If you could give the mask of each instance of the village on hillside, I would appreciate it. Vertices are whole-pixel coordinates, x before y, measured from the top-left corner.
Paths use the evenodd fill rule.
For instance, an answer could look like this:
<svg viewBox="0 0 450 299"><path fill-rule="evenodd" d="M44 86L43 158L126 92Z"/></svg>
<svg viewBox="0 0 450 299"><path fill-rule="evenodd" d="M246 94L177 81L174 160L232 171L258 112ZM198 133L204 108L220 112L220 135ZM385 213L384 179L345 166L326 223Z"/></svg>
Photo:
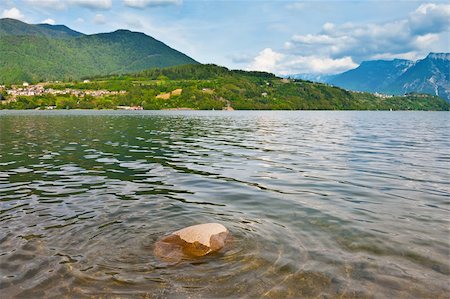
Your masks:
<svg viewBox="0 0 450 299"><path fill-rule="evenodd" d="M73 95L77 97L83 97L87 95L95 97L99 97L109 95L125 94L127 91L119 91L97 90L84 90L68 88L62 89L62 90L50 88L46 88L47 83L40 83L33 85L25 82L21 85L14 85L9 89L5 89L5 86L0 86L0 89L4 89L6 94L10 96L12 100L19 96L30 96L53 95ZM86 79L83 83L89 83Z"/></svg>
<svg viewBox="0 0 450 299"><path fill-rule="evenodd" d="M91 96L96 98L101 97L112 95L122 95L128 93L123 90L119 91L97 90L86 90L69 88L61 89L47 88L48 82L44 83L39 83L34 85L27 82L23 82L22 85L12 85L9 89L4 85L0 85L0 100L4 103L12 102L16 101L19 96L28 97L50 95L56 96L59 95L65 95L74 96L78 98L83 98L87 96ZM117 109L130 110L141 110L144 109L140 106L117 106ZM54 106L49 106L45 109L54 109ZM85 83L90 83L88 79L82 82Z"/></svg>

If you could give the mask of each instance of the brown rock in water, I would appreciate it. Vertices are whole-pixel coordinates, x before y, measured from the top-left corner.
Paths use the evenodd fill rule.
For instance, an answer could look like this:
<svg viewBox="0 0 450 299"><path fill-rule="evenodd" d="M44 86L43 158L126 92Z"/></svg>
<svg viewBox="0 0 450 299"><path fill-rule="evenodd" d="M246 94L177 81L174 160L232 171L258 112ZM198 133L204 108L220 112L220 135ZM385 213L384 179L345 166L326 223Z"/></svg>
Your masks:
<svg viewBox="0 0 450 299"><path fill-rule="evenodd" d="M178 260L185 256L197 257L206 255L210 253L218 251L223 248L227 240L230 236L229 232L223 225L216 223L206 223L187 227L174 232L169 235L162 238L156 242L154 251L155 255L161 258Z"/></svg>

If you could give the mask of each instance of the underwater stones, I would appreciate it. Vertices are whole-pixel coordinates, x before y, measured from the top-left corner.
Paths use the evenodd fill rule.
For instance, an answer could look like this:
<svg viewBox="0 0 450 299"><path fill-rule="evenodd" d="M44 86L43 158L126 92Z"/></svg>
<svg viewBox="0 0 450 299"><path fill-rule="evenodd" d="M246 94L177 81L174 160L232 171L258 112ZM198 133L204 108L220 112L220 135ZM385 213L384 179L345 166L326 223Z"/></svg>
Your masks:
<svg viewBox="0 0 450 299"><path fill-rule="evenodd" d="M218 223L205 223L184 228L174 232L169 235L163 237L156 242L154 250L155 255L161 258L172 259L180 259L184 256L197 257L203 256L220 250L225 246L227 240L230 236L230 234L226 227Z"/></svg>

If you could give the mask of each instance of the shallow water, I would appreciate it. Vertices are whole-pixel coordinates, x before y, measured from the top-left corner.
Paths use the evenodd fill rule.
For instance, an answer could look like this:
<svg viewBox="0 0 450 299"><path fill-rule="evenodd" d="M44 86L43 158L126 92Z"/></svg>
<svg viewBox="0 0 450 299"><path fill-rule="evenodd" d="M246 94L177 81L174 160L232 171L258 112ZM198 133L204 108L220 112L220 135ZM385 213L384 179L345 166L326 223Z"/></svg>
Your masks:
<svg viewBox="0 0 450 299"><path fill-rule="evenodd" d="M288 298L313 297L370 298L448 298L450 294L449 232L450 200L450 114L433 112L186 112L37 111L25 112L1 111L0 117L0 298L118 297L123 298L247 297ZM172 263L161 261L153 255L153 243L166 233L191 225L205 222L218 222L227 226L233 235L233 241L227 250L209 256Z"/></svg>

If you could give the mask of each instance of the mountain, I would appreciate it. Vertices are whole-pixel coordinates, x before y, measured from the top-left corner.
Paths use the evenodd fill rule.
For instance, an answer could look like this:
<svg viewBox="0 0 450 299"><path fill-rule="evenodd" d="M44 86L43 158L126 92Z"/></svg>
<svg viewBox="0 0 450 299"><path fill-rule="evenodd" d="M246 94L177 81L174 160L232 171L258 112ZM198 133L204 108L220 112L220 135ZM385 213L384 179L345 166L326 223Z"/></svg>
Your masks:
<svg viewBox="0 0 450 299"><path fill-rule="evenodd" d="M372 92L380 92L387 89L395 80L412 66L414 62L407 60L399 59L395 59L391 61L382 60L368 61L362 62L357 68L343 73L336 76L327 82L334 85L352 90Z"/></svg>
<svg viewBox="0 0 450 299"><path fill-rule="evenodd" d="M387 94L400 95L413 92L431 94L439 96L450 102L450 53L430 53L426 58L417 61L403 60L402 59L366 61L361 63L357 68L337 75L326 81L327 83L347 89L357 91L375 92Z"/></svg>
<svg viewBox="0 0 450 299"><path fill-rule="evenodd" d="M121 74L139 71L156 67L164 67L187 64L198 64L195 60L157 40L144 34L127 30L118 30L114 32L86 35L62 25L39 24L35 25L28 24L12 19L0 19L0 84L43 81L80 79L84 77L113 74Z"/></svg>
<svg viewBox="0 0 450 299"><path fill-rule="evenodd" d="M389 88L398 94L402 94L412 92L417 92L437 95L445 99L450 102L450 53L430 53L426 58L418 61L411 67L399 76L395 81L390 84Z"/></svg>
<svg viewBox="0 0 450 299"><path fill-rule="evenodd" d="M0 19L0 37L9 36L35 36L55 38L65 38L78 37L84 35L84 34L73 30L63 25L59 25L41 24L33 25L22 22L18 20L14 19L4 18L6 19Z"/></svg>
<svg viewBox="0 0 450 299"><path fill-rule="evenodd" d="M56 37L59 35L62 37L78 37L84 35L84 34L77 31L73 30L68 27L64 25L59 25L41 24L37 24L37 28L38 27L43 31L45 31L49 32L50 36L52 36Z"/></svg>

